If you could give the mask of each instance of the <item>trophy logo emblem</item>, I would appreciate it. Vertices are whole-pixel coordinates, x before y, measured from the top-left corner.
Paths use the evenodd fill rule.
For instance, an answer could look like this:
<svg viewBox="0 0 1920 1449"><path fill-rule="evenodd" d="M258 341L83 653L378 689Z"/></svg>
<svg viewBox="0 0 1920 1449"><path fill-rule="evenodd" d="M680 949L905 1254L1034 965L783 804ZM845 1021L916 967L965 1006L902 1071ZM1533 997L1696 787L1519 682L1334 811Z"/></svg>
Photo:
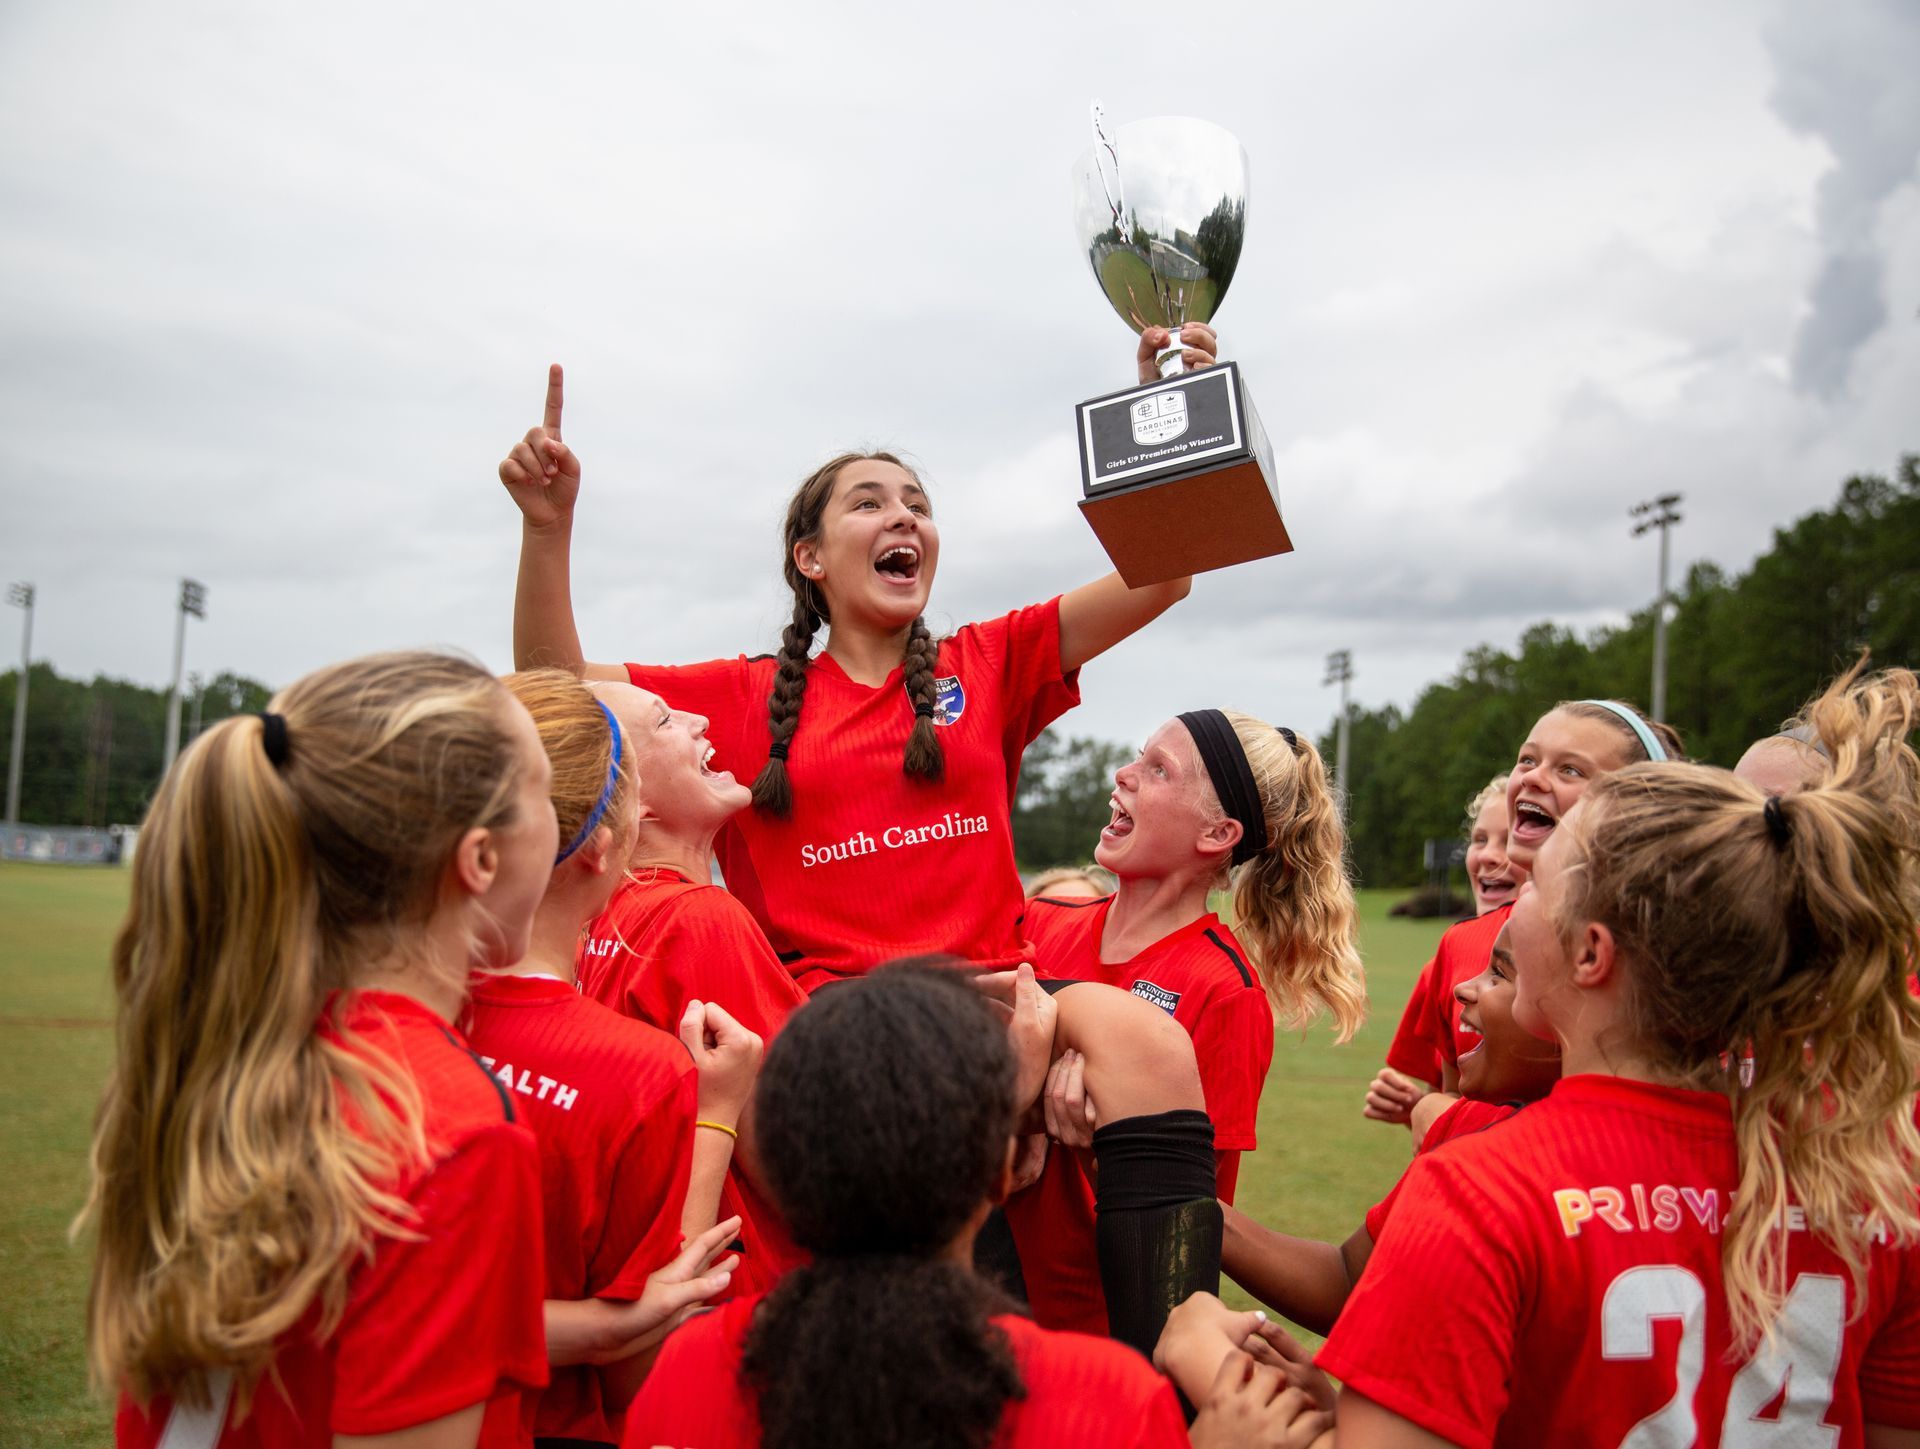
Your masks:
<svg viewBox="0 0 1920 1449"><path fill-rule="evenodd" d="M1143 445L1161 443L1180 437L1187 431L1188 419L1185 395L1181 392L1169 391L1141 400L1131 408L1132 435L1136 443Z"/></svg>

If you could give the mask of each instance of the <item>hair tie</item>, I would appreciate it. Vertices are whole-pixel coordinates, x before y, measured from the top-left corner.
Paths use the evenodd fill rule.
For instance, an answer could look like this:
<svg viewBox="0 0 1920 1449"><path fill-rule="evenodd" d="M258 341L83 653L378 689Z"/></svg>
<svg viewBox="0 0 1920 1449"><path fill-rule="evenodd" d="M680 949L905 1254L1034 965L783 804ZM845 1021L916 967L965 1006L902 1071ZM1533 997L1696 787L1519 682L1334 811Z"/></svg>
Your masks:
<svg viewBox="0 0 1920 1449"><path fill-rule="evenodd" d="M607 705L596 696L595 701L608 723L612 744L611 756L607 779L599 798L589 816L575 836L555 857L555 866L563 862L579 849L598 827L611 803L618 784L622 750L622 735L616 718Z"/></svg>
<svg viewBox="0 0 1920 1449"><path fill-rule="evenodd" d="M1775 846L1783 848L1790 844L1792 833L1791 821L1782 807L1781 797L1769 795L1763 807L1763 817Z"/></svg>
<svg viewBox="0 0 1920 1449"><path fill-rule="evenodd" d="M1230 864L1237 865L1264 851L1268 841L1264 812L1251 767L1235 730L1221 710L1209 709L1181 714L1177 718L1190 732L1224 812L1243 826L1243 833L1232 852Z"/></svg>
<svg viewBox="0 0 1920 1449"><path fill-rule="evenodd" d="M290 742L286 720L282 715L269 711L261 711L258 716L263 724L262 743L264 752L270 763L277 769L284 767L290 757Z"/></svg>
<svg viewBox="0 0 1920 1449"><path fill-rule="evenodd" d="M1285 740L1291 752L1298 754L1298 739L1296 733L1291 728L1284 726L1276 726L1277 731Z"/></svg>
<svg viewBox="0 0 1920 1449"><path fill-rule="evenodd" d="M915 703L914 712L917 717L930 719L934 717L935 712L932 705L923 703Z"/></svg>
<svg viewBox="0 0 1920 1449"><path fill-rule="evenodd" d="M1579 703L1601 708L1615 715L1628 725L1640 742L1651 762L1666 762L1669 757L1655 734L1637 712L1614 701L1602 699L1587 699Z"/></svg>
<svg viewBox="0 0 1920 1449"><path fill-rule="evenodd" d="M781 739L773 742L769 747L769 760L787 761L790 742L788 739Z"/></svg>

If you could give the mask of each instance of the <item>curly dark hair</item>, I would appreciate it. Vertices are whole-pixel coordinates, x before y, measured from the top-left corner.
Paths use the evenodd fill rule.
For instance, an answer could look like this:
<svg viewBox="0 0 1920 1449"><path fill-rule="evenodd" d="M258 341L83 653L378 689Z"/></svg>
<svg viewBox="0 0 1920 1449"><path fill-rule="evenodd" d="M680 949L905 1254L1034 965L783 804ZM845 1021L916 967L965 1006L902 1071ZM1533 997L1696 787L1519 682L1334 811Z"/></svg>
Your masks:
<svg viewBox="0 0 1920 1449"><path fill-rule="evenodd" d="M1006 1337L991 1319L1014 1306L968 1267L940 1256L995 1188L1015 1125L1013 1062L1002 1025L954 966L923 959L886 966L860 981L830 989L793 1016L769 1051L755 1092L756 1132L767 1180L797 1240L816 1259L787 1275L757 1311L740 1370L757 1403L768 1449L849 1449L853 1446L909 1445L977 1449L992 1442L1006 1404L1026 1393Z"/></svg>

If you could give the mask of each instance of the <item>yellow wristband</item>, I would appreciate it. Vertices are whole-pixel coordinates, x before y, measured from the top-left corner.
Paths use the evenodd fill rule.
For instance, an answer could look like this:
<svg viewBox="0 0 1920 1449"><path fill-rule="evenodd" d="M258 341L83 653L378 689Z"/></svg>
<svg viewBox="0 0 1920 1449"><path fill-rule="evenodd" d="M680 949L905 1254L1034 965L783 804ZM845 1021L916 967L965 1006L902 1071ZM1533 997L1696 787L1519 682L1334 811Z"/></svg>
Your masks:
<svg viewBox="0 0 1920 1449"><path fill-rule="evenodd" d="M738 1132L736 1128L719 1122L702 1119L696 1119L696 1128L707 1128L721 1132L733 1139L738 1140Z"/></svg>

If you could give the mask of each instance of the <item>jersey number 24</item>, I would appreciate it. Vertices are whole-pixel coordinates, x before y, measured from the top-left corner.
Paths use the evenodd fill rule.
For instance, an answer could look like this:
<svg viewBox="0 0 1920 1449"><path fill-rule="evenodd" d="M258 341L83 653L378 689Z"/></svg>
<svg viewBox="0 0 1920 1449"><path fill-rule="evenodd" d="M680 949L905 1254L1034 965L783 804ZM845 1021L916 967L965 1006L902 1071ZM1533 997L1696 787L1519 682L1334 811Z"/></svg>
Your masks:
<svg viewBox="0 0 1920 1449"><path fill-rule="evenodd" d="M1837 1275L1801 1274L1793 1284L1771 1339L1740 1371L1731 1385L1720 1440L1721 1449L1832 1449L1840 1431L1824 1424L1840 1356L1845 1317L1845 1283ZM1609 1360L1646 1360L1652 1358L1655 1320L1677 1319L1681 1325L1674 1397L1636 1424L1621 1442L1621 1449L1687 1449L1698 1441L1693 1401L1705 1367L1707 1293L1699 1278L1683 1267L1641 1266L1623 1272L1609 1285L1602 1306L1602 1353ZM1756 1417L1780 1399L1775 1418Z"/></svg>

